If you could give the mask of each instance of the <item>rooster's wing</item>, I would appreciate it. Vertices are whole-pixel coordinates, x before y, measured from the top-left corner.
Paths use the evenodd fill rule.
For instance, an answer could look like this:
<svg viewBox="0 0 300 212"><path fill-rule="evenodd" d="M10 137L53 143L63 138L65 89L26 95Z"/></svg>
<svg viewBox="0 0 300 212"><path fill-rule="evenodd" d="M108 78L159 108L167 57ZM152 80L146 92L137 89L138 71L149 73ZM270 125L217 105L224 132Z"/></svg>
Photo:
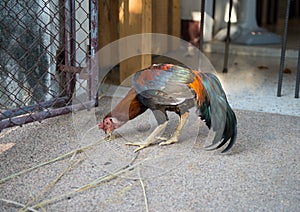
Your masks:
<svg viewBox="0 0 300 212"><path fill-rule="evenodd" d="M182 103L186 100L195 98L195 93L189 88L188 84L194 81L194 74L192 70L183 67L170 64L155 64L150 67L146 69L137 72L134 76L133 83L133 87L137 93L141 98L142 103L151 108L155 105L178 105Z"/></svg>

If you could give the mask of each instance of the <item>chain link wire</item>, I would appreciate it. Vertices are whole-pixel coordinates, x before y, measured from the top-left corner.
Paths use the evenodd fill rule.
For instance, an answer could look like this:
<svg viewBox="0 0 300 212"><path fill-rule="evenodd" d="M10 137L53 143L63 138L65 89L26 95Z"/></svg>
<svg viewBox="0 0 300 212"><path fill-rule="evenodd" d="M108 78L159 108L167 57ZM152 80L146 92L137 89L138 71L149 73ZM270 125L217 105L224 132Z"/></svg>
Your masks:
<svg viewBox="0 0 300 212"><path fill-rule="evenodd" d="M75 93L81 93L88 92L88 79L80 79L78 72L82 71L88 66L89 50L91 44L90 27L90 10L95 1L89 0L25 0L21 1L13 0L1 0L0 5L0 131L4 128L23 124L34 121L40 121L45 118L50 117L68 112L72 98Z"/></svg>

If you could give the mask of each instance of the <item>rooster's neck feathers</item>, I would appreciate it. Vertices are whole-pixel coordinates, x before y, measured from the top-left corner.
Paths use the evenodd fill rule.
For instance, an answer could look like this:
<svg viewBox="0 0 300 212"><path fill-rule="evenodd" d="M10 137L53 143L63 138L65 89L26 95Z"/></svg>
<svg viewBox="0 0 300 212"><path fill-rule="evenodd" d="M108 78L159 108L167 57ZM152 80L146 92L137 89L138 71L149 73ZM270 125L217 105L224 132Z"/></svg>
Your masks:
<svg viewBox="0 0 300 212"><path fill-rule="evenodd" d="M128 121L133 119L145 111L147 109L138 101L136 92L132 87L128 93L125 98L122 99L118 105L105 117L112 117L116 118L120 121L125 123Z"/></svg>

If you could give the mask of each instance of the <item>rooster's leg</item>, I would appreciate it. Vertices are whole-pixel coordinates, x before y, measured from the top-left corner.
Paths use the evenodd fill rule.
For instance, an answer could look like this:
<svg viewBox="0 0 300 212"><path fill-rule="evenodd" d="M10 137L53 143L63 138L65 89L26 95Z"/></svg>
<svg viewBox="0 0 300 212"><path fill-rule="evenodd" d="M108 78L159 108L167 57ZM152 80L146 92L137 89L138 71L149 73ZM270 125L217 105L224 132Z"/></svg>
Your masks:
<svg viewBox="0 0 300 212"><path fill-rule="evenodd" d="M188 120L189 112L186 112L182 115L180 115L180 120L179 124L174 133L169 139L159 137L160 140L167 140L158 144L160 145L167 145L172 144L178 142L178 139L180 135L181 131L183 127L187 121Z"/></svg>
<svg viewBox="0 0 300 212"><path fill-rule="evenodd" d="M165 121L165 122L157 127L150 135L146 140L145 142L140 142L126 143L126 145L140 146L138 148L133 151L136 152L146 147L147 147L153 143L157 140L156 137L160 132L166 128L168 121Z"/></svg>
<svg viewBox="0 0 300 212"><path fill-rule="evenodd" d="M104 138L106 141L110 141L115 139L115 135L113 135L111 131L108 130L107 133L109 134Z"/></svg>

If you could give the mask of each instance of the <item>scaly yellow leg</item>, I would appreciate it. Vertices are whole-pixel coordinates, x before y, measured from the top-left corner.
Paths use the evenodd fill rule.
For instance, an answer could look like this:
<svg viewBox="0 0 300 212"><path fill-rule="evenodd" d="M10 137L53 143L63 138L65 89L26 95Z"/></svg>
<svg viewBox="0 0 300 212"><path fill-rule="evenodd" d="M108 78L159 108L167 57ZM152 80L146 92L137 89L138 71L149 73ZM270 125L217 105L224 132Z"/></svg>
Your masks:
<svg viewBox="0 0 300 212"><path fill-rule="evenodd" d="M104 139L107 141L111 141L115 139L116 139L117 136L112 134L112 132L108 130L107 133L108 134Z"/></svg>
<svg viewBox="0 0 300 212"><path fill-rule="evenodd" d="M168 121L165 122L157 127L149 136L145 141L146 142L138 142L126 143L126 145L139 146L138 148L133 151L136 152L146 147L147 147L153 143L157 140L156 137L161 131L165 129L168 123Z"/></svg>
<svg viewBox="0 0 300 212"><path fill-rule="evenodd" d="M159 143L159 145L167 145L172 144L178 142L179 137L182 129L185 124L187 121L189 116L189 112L188 112L184 113L184 114L180 116L180 120L179 124L174 133L169 139L159 137L158 139L163 140L167 140L164 142Z"/></svg>

